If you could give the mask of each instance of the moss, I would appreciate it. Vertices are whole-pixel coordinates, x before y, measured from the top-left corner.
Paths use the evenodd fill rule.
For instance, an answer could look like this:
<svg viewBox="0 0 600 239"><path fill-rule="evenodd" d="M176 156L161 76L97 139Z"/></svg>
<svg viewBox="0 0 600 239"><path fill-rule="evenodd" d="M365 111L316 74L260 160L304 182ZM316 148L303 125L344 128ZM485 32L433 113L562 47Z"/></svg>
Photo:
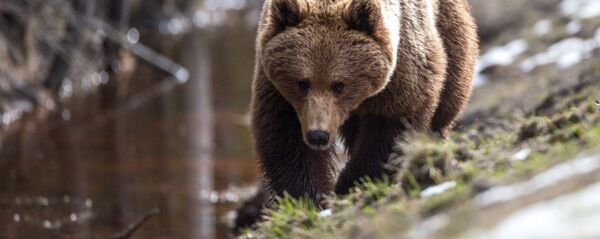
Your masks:
<svg viewBox="0 0 600 239"><path fill-rule="evenodd" d="M310 229L316 225L319 219L317 207L310 200L304 199L293 199L288 197L276 199L276 210L271 210L267 213L269 220L268 220L258 226L263 228L261 237L270 238L285 238L294 231ZM254 233L246 232L243 237L250 238L254 236Z"/></svg>
<svg viewBox="0 0 600 239"><path fill-rule="evenodd" d="M474 180L475 176L476 177L480 170L477 167L473 162L465 162L460 164L460 167L463 173L463 174L461 178L462 180L469 181Z"/></svg>
<svg viewBox="0 0 600 239"><path fill-rule="evenodd" d="M589 145L600 145L600 124L599 126L598 124L586 131L586 133L584 136L584 137L587 141Z"/></svg>
<svg viewBox="0 0 600 239"><path fill-rule="evenodd" d="M590 101L587 106L586 109L587 113L589 114L593 114L597 112L598 105L600 105L600 100L595 100L597 101Z"/></svg>
<svg viewBox="0 0 600 239"><path fill-rule="evenodd" d="M443 182L446 178L451 177L453 173L460 169L459 162L466 161L475 157L470 143L459 144L452 140L440 140L432 136L426 135L413 135L406 138L406 140L399 144L396 150L400 156L393 157L390 163L389 168L398 172L396 180L403 183L404 188L413 195L419 192L426 187Z"/></svg>
<svg viewBox="0 0 600 239"><path fill-rule="evenodd" d="M525 124L522 125L518 133L518 139L517 143L519 143L532 138L537 137L545 133L549 130L548 125L550 124L550 120L546 117L535 117L528 119Z"/></svg>
<svg viewBox="0 0 600 239"><path fill-rule="evenodd" d="M401 197L399 190L396 184L392 183L388 178L385 178L381 181L374 181L368 178L362 180L360 184L355 187L350 194L340 199L343 201L347 201L351 203L360 208L362 208L376 205L390 198L396 199L397 197ZM337 201L333 201L332 205L335 207Z"/></svg>

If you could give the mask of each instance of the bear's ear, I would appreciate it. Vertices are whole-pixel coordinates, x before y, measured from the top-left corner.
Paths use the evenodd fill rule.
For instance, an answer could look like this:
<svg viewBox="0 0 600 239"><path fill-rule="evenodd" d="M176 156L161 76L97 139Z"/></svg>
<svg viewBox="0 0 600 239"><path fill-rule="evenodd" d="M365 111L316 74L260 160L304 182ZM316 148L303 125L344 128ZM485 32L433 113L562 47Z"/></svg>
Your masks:
<svg viewBox="0 0 600 239"><path fill-rule="evenodd" d="M285 28L295 26L301 23L306 16L307 12L307 8L296 1L298 0L272 0L269 7L269 12L270 20L274 27L276 32L284 30Z"/></svg>
<svg viewBox="0 0 600 239"><path fill-rule="evenodd" d="M383 25L383 18L380 6L377 0L351 0L347 6L344 13L343 18L347 25L351 29L359 31L364 32L370 35Z"/></svg>

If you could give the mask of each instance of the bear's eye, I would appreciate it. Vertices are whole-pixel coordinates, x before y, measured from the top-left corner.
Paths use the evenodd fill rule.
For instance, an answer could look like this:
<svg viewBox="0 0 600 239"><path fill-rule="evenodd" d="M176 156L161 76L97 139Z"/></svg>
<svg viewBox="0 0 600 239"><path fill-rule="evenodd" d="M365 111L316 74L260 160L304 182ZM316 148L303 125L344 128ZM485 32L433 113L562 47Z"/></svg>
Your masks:
<svg viewBox="0 0 600 239"><path fill-rule="evenodd" d="M297 82L298 86L298 87L302 93L307 93L309 91L310 87L310 85L308 81L304 80L301 80Z"/></svg>
<svg viewBox="0 0 600 239"><path fill-rule="evenodd" d="M345 87L344 83L340 82L338 82L334 83L331 87L331 89L334 93L338 94L341 94L343 91Z"/></svg>

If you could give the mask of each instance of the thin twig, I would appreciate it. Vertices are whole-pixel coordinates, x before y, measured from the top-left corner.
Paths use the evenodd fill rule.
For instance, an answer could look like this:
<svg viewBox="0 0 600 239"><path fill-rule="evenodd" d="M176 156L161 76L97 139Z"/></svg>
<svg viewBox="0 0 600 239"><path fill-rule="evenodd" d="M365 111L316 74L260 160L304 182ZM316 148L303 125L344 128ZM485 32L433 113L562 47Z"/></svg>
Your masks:
<svg viewBox="0 0 600 239"><path fill-rule="evenodd" d="M111 239L128 239L142 226L150 219L161 212L158 208L153 208L145 214L144 215L140 217L132 223L128 225L127 226L122 232L110 238Z"/></svg>

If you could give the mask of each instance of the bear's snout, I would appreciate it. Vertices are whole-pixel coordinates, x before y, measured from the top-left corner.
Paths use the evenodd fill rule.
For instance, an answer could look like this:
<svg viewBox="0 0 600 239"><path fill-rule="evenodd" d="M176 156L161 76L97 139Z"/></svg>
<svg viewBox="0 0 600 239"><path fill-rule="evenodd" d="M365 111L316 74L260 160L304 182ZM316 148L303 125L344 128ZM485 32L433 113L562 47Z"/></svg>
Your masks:
<svg viewBox="0 0 600 239"><path fill-rule="evenodd" d="M308 132L306 136L308 143L312 146L319 148L328 145L330 137L330 135L328 132L321 130L313 130Z"/></svg>

